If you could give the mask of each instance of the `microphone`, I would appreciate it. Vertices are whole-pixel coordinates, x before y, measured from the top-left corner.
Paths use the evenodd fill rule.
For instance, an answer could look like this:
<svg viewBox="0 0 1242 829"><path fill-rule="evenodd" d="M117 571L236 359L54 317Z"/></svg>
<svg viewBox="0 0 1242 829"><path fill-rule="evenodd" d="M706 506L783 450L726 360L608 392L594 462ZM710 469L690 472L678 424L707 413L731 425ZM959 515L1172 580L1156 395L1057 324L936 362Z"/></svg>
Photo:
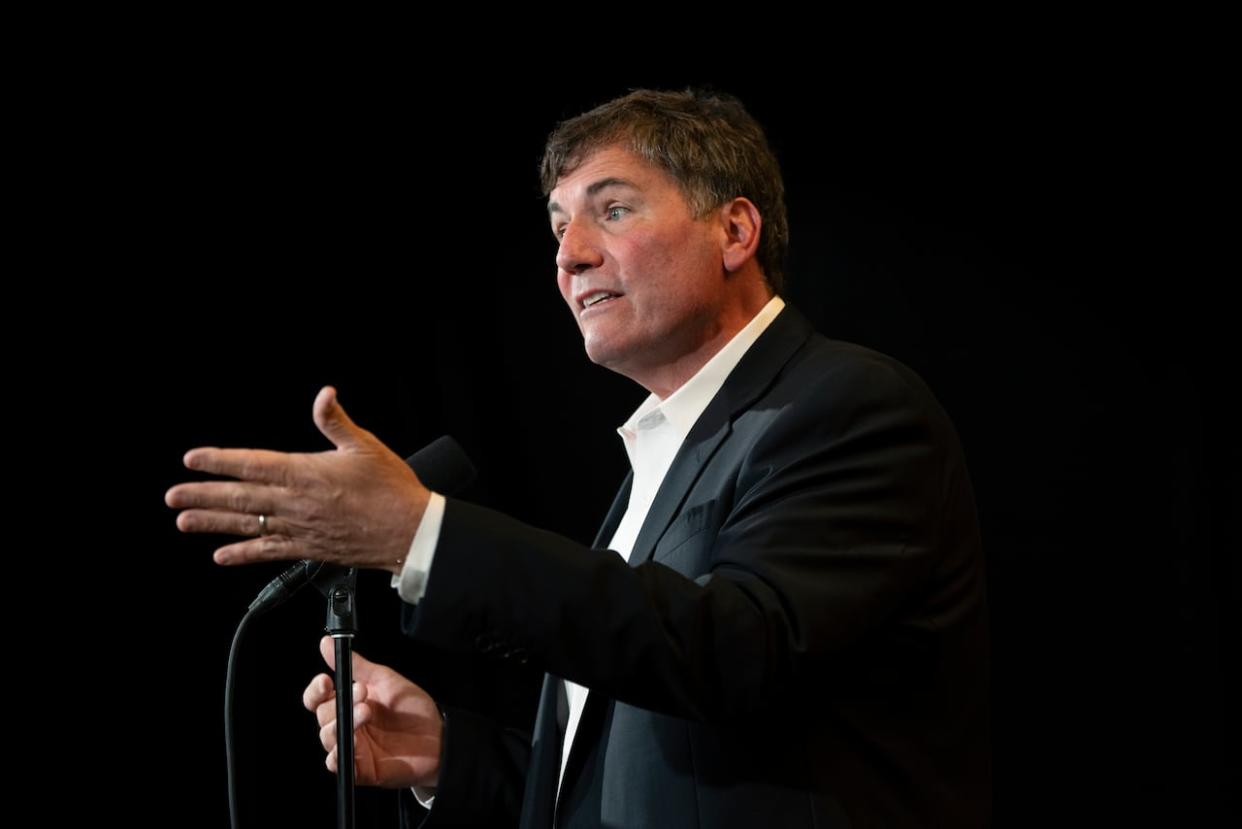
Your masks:
<svg viewBox="0 0 1242 829"><path fill-rule="evenodd" d="M427 488L445 494L453 494L467 487L475 478L476 470L462 448L452 437L444 435L422 448L405 460ZM342 572L350 569L337 565L326 565L323 561L303 560L289 567L269 583L249 606L251 613L268 610L284 602L299 590L325 574L325 569L331 568Z"/></svg>

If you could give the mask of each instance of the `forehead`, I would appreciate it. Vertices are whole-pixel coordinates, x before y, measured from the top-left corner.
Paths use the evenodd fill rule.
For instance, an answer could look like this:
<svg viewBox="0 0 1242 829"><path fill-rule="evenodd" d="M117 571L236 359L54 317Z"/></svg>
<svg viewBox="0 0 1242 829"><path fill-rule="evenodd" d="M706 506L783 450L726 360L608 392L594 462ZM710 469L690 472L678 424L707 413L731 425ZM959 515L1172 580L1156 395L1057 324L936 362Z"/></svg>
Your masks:
<svg viewBox="0 0 1242 829"><path fill-rule="evenodd" d="M572 202L588 199L605 189L612 187L623 187L649 194L677 189L676 182L661 169L620 146L613 145L592 152L569 173L561 177L549 195L548 209L550 213L564 212Z"/></svg>

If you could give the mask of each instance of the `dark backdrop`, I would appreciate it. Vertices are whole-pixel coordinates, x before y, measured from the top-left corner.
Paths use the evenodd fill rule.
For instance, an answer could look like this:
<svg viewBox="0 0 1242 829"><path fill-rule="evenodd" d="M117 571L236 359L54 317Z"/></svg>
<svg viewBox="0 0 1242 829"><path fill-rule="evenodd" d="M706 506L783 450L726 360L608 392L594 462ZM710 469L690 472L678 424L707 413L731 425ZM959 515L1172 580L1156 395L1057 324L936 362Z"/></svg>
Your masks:
<svg viewBox="0 0 1242 829"><path fill-rule="evenodd" d="M1046 63L941 68L936 62L889 65L879 60L821 70L638 72L571 51L469 83L447 64L391 73L256 61L237 66L223 53L181 60L175 51L81 82L98 154L76 159L91 227L83 242L115 275L89 280L88 405L69 409L73 429L107 435L108 459L91 477L109 486L120 466L119 505L98 552L126 564L86 586L86 602L159 579L131 628L141 632L135 659L112 637L93 637L71 664L96 665L83 681L128 693L138 726L97 729L109 812L124 805L134 825L222 825L227 818L220 706L229 641L247 602L279 568L222 569L210 563L211 539L178 535L162 492L184 478L180 454L198 444L324 449L309 412L317 388L332 382L351 415L404 455L446 432L460 439L481 472L469 497L584 541L592 536L627 465L615 428L643 396L635 386L590 364L558 292L536 167L546 131L558 120L633 87L710 83L739 95L767 129L785 172L792 229L789 298L828 335L872 346L905 361L927 380L959 427L974 479L987 551L993 640L994 741L997 825L1080 822L1157 810L1199 818L1215 813L1237 782L1236 668L1226 660L1237 542L1228 480L1223 360L1206 327L1213 311L1194 267L1153 261L1172 225L1135 221L1157 203L1163 175L1133 139L1150 122L1143 85L1055 75ZM334 788L300 691L317 670L322 602L306 594L258 624L240 654L238 721L243 808L252 825L331 826ZM479 700L503 697L520 720L527 678L402 642L396 631L397 602L384 577L369 573L362 582L360 652L400 663L430 687ZM360 813L377 822L394 807L392 793L363 793ZM140 758L137 785L127 787L123 762Z"/></svg>

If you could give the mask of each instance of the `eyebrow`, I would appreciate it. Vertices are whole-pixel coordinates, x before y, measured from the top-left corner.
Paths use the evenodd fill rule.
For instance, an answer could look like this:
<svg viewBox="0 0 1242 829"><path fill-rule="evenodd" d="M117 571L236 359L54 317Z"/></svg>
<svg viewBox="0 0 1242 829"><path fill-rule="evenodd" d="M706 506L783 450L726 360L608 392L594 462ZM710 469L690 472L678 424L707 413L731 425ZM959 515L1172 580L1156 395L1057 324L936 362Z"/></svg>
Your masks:
<svg viewBox="0 0 1242 829"><path fill-rule="evenodd" d="M593 197L600 191L606 188L614 186L624 187L635 190L641 189L636 184L626 179L615 177L608 177L592 183L586 188L586 196ZM547 207L549 214L565 212L557 202L553 201L548 203Z"/></svg>

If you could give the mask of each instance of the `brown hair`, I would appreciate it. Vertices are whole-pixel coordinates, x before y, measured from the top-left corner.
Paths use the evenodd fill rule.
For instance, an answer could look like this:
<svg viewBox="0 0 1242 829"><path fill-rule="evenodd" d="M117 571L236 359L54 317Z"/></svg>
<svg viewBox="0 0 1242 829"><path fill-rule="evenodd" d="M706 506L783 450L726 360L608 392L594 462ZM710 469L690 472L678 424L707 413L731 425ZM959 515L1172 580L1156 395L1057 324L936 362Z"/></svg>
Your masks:
<svg viewBox="0 0 1242 829"><path fill-rule="evenodd" d="M789 235L784 202L784 188L779 166L762 129L737 98L726 93L689 89L682 92L637 90L558 124L548 138L541 164L541 187L546 197L563 176L571 173L595 151L617 143L666 172L676 181L697 219L739 195L754 202L763 220L756 259L770 287L779 294L783 284L783 266Z"/></svg>

